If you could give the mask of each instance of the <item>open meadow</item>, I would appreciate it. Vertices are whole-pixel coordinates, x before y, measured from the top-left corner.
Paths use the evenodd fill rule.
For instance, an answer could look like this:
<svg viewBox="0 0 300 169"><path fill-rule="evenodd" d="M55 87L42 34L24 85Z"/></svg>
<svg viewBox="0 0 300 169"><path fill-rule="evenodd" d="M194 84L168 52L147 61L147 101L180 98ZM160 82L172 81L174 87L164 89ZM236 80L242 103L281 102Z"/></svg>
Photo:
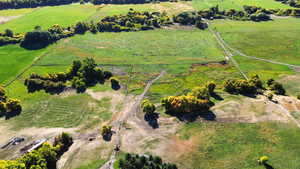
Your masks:
<svg viewBox="0 0 300 169"><path fill-rule="evenodd" d="M0 160L14 159L19 153L19 149L34 140L44 138L52 142L53 136L65 130L73 135L74 143L56 163L58 169L98 169L102 166L113 165L115 169L120 168L120 159L125 157L125 152L143 154L147 158L150 154L160 156L164 161L176 164L179 169L264 169L268 165L276 169L300 169L300 132L300 102L297 96L300 92L300 66L300 18L272 16L272 20L259 22L222 19L208 21L208 29L201 30L195 26L174 24L146 31L102 32L92 33L88 31L83 34L62 39L42 49L30 50L20 47L19 44L0 46L0 84L4 86L8 97L20 100L22 107L22 113L9 119L0 118L0 130L7 134L0 135L0 145L17 136L26 137L25 142L8 149L0 149ZM8 28L16 32L28 32L38 25L45 29L55 24L70 26L80 21L96 22L106 16L125 14L132 8L140 11L165 12L170 16L183 12L204 9L217 5L222 9L232 9L242 10L244 5L254 5L266 8L274 8L286 9L292 7L273 0L260 1L256 0L195 0L191 1L169 2L138 4L107 4L103 5L79 4L20 9L0 10L0 17L14 17L0 26L0 33ZM43 90L30 93L24 84L25 80L33 73L41 75L69 71L74 60L84 60L92 57L97 64L96 68L100 68L112 72L113 77L95 85L80 93L75 91L74 82L81 76L86 76L81 71L77 77L64 81L67 86L61 93L49 94ZM174 114L161 104L162 98L170 96L187 96L186 102L176 106L186 105L194 87L205 86L209 82L215 82L214 92L208 94L209 110L192 120L187 118L190 108L186 107L181 111L188 111L181 117ZM231 93L224 90L225 81L229 79L240 79L239 83L248 82L245 77L249 77L254 74L258 74L264 87L254 95L242 93ZM157 126L153 127L141 104L145 98L156 108L152 113L158 113ZM265 84L271 77L282 84L286 91L286 95L275 94L271 96L267 92L274 92ZM103 126L112 126L111 138L106 140L103 134ZM257 161L261 156L267 156L271 159L265 165L259 165ZM120 89L114 88L112 79L118 80ZM218 33L225 43L219 42ZM199 98L192 104L198 104ZM119 145L120 151L116 150Z"/></svg>

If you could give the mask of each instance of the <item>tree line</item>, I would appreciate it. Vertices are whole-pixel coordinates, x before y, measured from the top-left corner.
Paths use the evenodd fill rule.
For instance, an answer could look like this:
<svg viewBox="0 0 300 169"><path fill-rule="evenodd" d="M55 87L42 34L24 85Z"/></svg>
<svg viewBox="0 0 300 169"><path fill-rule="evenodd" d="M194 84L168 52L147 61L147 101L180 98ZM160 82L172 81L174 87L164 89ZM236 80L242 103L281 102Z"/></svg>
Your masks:
<svg viewBox="0 0 300 169"><path fill-rule="evenodd" d="M105 17L96 23L92 22L79 22L72 26L67 27L63 27L59 25L54 25L47 30L42 30L40 26L36 26L34 30L23 34L15 34L9 29L4 32L0 34L0 46L2 45L18 43L23 47L29 49L37 49L42 48L63 38L67 38L76 34L83 34L88 31L92 33L103 32L115 32L149 30L159 28L164 25L172 24L171 18L165 13L155 12L139 12L132 9L125 15L121 15L109 16ZM10 32L9 34L5 32Z"/></svg>
<svg viewBox="0 0 300 169"><path fill-rule="evenodd" d="M7 0L5 1L0 1L0 10L7 9L12 9L29 8L33 8L45 6L56 6L63 5L80 2L80 4L89 3L91 3L95 5L104 4L141 4L155 2L163 2L168 1L170 0ZM173 1L169 1L171 2L173 2Z"/></svg>
<svg viewBox="0 0 300 169"><path fill-rule="evenodd" d="M163 162L161 158L158 156L146 155L142 155L126 153L124 157L119 159L118 162L118 167L121 169L175 169L179 168L175 164Z"/></svg>
<svg viewBox="0 0 300 169"><path fill-rule="evenodd" d="M50 74L43 76L33 73L26 79L24 83L29 93L34 93L32 92L43 90L47 93L53 94L62 92L69 85L73 88L77 90L77 92L83 92L89 87L93 86L97 84L103 84L107 80L111 79L112 88L118 88L115 86L119 84L118 80L114 78L112 79L113 74L109 71L106 71L98 67L93 58L87 58L82 61L78 60L73 61L72 65L66 72L62 72Z"/></svg>
<svg viewBox="0 0 300 169"><path fill-rule="evenodd" d="M63 133L54 138L54 142L52 145L48 142L44 143L41 147L37 149L25 154L19 158L15 160L0 160L0 168L3 169L56 169L56 163L61 156L62 156L64 152L66 152L73 142L72 136L67 133Z"/></svg>
<svg viewBox="0 0 300 169"><path fill-rule="evenodd" d="M18 99L14 99L8 98L8 97L4 88L0 84L0 117L6 117L4 118L8 119L12 117L20 114L22 110L22 107L19 100Z"/></svg>
<svg viewBox="0 0 300 169"><path fill-rule="evenodd" d="M288 5L292 7L300 8L300 0L276 0L274 1L279 1L280 2Z"/></svg>
<svg viewBox="0 0 300 169"><path fill-rule="evenodd" d="M207 19L211 20L216 19L227 19L247 21L265 21L270 20L270 14L285 16L300 16L300 9L266 9L254 6L244 6L244 11L240 11L233 9L220 11L218 6L205 10L186 12L181 13L172 17L168 16L165 12L161 13L159 12L140 12L130 9L128 13L124 15L117 15L105 17L98 22L77 22L74 26L63 27L57 24L53 25L48 30L43 30L37 25L34 30L26 33L15 33L9 29L2 33L0 33L0 46L10 44L20 43L20 46L27 49L38 49L43 48L61 39L73 36L77 34L83 34L89 31L90 32L95 34L99 32L116 32L141 31L150 30L177 23L184 25L193 25L201 29L205 29L209 26L203 21Z"/></svg>

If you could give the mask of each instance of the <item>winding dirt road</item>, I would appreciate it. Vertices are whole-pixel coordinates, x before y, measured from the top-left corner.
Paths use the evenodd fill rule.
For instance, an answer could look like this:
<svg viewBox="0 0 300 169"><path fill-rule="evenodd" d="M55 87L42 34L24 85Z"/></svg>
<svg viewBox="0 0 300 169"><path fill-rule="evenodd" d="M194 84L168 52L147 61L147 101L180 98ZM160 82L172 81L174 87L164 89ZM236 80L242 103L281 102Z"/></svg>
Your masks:
<svg viewBox="0 0 300 169"><path fill-rule="evenodd" d="M124 110L119 114L115 120L111 122L111 124L115 132L115 136L114 143L115 147L120 147L121 145L121 133L123 128L124 128L123 124L127 122L129 119L136 124L138 124L135 126L143 129L147 129L151 128L144 121L140 120L137 116L137 112L139 111L139 107L143 99L149 90L152 84L163 76L167 72L163 71L157 76L157 77L152 80L148 82L142 94L136 97L134 101L135 102L130 102L125 105L125 110ZM116 155L117 151L115 150L114 149L110 157L110 159L99 169L113 169L113 165L116 160ZM127 99L125 97L124 101L126 102Z"/></svg>

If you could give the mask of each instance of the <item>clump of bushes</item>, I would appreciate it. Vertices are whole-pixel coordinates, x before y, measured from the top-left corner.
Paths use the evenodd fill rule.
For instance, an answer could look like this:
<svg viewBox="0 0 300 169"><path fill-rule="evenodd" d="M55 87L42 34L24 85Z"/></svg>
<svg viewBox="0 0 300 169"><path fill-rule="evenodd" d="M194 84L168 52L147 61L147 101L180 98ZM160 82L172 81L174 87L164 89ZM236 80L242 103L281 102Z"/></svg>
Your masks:
<svg viewBox="0 0 300 169"><path fill-rule="evenodd" d="M69 147L73 144L73 139L71 135L67 133L64 132L54 138L54 141L53 146L57 147L57 150L56 151L58 156L60 157L64 152L68 151Z"/></svg>
<svg viewBox="0 0 300 169"><path fill-rule="evenodd" d="M177 169L177 167L176 165L171 163L167 163L163 162L161 158L159 156L145 155L132 154L126 153L124 158L119 159L118 163L119 165L118 167L122 169L146 169L144 168L154 169L158 168L161 169Z"/></svg>
<svg viewBox="0 0 300 169"><path fill-rule="evenodd" d="M43 90L48 93L53 94L62 92L67 86L68 80L71 84L71 87L75 88L79 92L84 92L88 87L96 85L98 83L102 84L112 76L112 73L108 71L103 71L101 68L100 69L92 58L88 58L81 61L77 60L73 62L72 66L68 70L67 72L63 73L59 73L49 74L42 76L35 74L31 74L29 78L26 79L24 83L27 87L28 92L32 93L33 92Z"/></svg>
<svg viewBox="0 0 300 169"><path fill-rule="evenodd" d="M258 90L263 88L262 82L259 77L258 75L253 75L249 80L241 79L230 79L225 81L224 84L224 90L229 93L236 94L254 95L257 94Z"/></svg>
<svg viewBox="0 0 300 169"><path fill-rule="evenodd" d="M278 1L282 3L287 4L292 7L300 8L300 0L276 0L274 1Z"/></svg>
<svg viewBox="0 0 300 169"><path fill-rule="evenodd" d="M6 45L9 44L13 44L20 43L22 40L24 36L25 35L19 34L14 34L12 30L8 29L6 29L2 34L0 31L0 46Z"/></svg>
<svg viewBox="0 0 300 169"><path fill-rule="evenodd" d="M198 28L201 29L205 29L209 26L207 24L203 22L201 16L199 15L195 12L183 12L175 16L173 16L173 20L175 23L179 23L183 25L194 25Z"/></svg>
<svg viewBox="0 0 300 169"><path fill-rule="evenodd" d="M283 86L283 85L278 82L277 82L273 79L269 79L268 78L267 83L268 88L276 94L279 95L285 95L286 92Z"/></svg>
<svg viewBox="0 0 300 169"><path fill-rule="evenodd" d="M12 99L7 97L5 89L1 86L0 87L0 117L4 117L3 116L7 119L11 118L12 117L20 114L22 110L22 107L19 100L17 99Z"/></svg>

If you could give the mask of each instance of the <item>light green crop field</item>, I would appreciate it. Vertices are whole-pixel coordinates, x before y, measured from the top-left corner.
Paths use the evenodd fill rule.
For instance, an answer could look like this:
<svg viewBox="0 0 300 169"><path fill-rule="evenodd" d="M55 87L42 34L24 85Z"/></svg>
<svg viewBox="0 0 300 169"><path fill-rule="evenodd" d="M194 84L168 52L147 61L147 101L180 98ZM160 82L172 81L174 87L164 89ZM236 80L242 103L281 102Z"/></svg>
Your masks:
<svg viewBox="0 0 300 169"><path fill-rule="evenodd" d="M197 29L187 30L176 30L156 29L158 30L133 32L111 33L99 33L95 35L88 33L82 36L80 35L64 40L58 42L52 52L41 59L37 64L57 64L66 63L70 64L73 60L88 57L94 57L97 62L101 64L129 65L134 64L142 64L169 65L198 63L210 61L222 60L224 58L222 52L219 48L217 43L213 38L209 31L202 31Z"/></svg>
<svg viewBox="0 0 300 169"><path fill-rule="evenodd" d="M91 17L97 10L101 8L100 6L88 5L84 5L74 4L72 5L67 5L51 7L45 7L39 8L31 12L27 13L20 17L12 20L4 24L0 25L0 31L4 31L4 30L9 28L15 32L25 32L33 30L36 25L40 26L45 29L47 29L51 26L55 24L59 24L62 26L69 26L73 25L77 22L80 21L84 21ZM15 11L17 10L12 10Z"/></svg>
<svg viewBox="0 0 300 169"><path fill-rule="evenodd" d="M286 18L284 19L276 19L272 21L264 22L248 22L230 21L218 20L214 21L212 27L215 27L221 34L223 38L231 47L236 49L248 55L272 60L291 64L300 65L300 59L299 55L300 51L300 45L296 45L300 43L300 37L298 36L300 33L300 20L296 18Z"/></svg>
<svg viewBox="0 0 300 169"><path fill-rule="evenodd" d="M24 68L32 63L34 59L43 54L47 49L35 50L31 51L20 47L17 45L6 45L8 46L4 46L0 47L0 61L1 59L0 66L0 84L4 84L6 83L13 78L24 69Z"/></svg>
<svg viewBox="0 0 300 169"><path fill-rule="evenodd" d="M259 7L275 9L280 8L282 9L293 8L289 6L281 3L274 0L193 0L191 3L195 9L196 9L200 10L209 8L217 5L219 6L221 10L233 9L242 10L244 5L258 6Z"/></svg>
<svg viewBox="0 0 300 169"><path fill-rule="evenodd" d="M179 157L180 165L184 168L197 168L214 169L218 168L227 169L237 168L250 169L260 169L265 168L257 163L258 158L265 155L269 157L270 159L268 163L275 168L295 169L300 167L300 157L298 157L300 145L298 141L300 138L299 129L293 126L289 126L281 124L271 123L257 123L253 124L233 123L202 123L196 122L194 123L187 124L178 132L179 138L183 141L188 141L193 148L186 150L185 154Z"/></svg>

